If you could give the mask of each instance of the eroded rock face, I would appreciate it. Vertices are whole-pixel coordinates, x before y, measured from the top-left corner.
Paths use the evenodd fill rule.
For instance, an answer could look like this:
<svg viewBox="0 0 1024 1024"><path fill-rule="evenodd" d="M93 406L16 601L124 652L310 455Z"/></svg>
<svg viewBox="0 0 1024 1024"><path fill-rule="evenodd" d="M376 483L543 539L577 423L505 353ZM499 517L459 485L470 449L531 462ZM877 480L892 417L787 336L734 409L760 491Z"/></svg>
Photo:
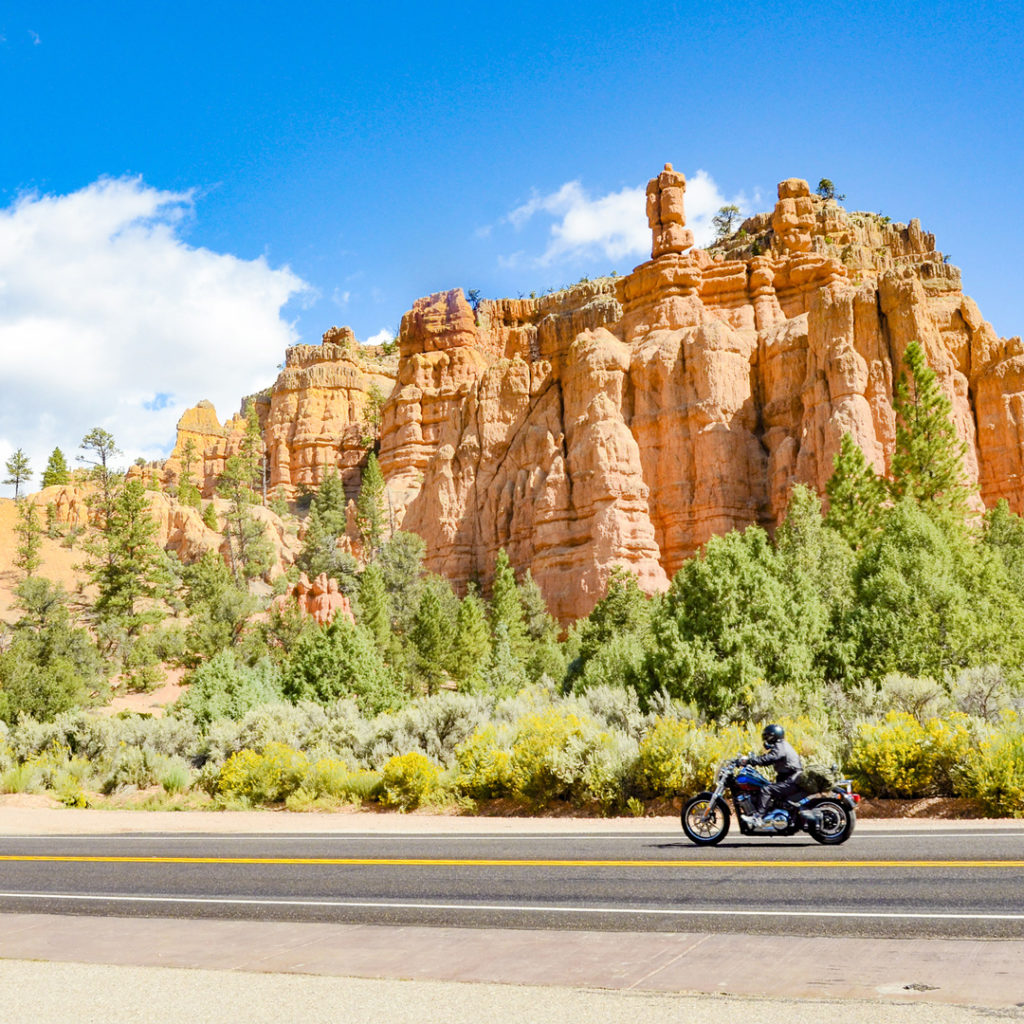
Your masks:
<svg viewBox="0 0 1024 1024"><path fill-rule="evenodd" d="M402 323L400 376L383 414L380 454L395 523L426 538L428 567L460 582L476 576L486 584L498 549L504 546L517 570L531 569L552 609L563 621L590 611L616 564L634 570L647 590L658 590L713 535L753 523L776 526L797 481L824 491L843 432L851 432L877 469L885 472L894 444L893 388L907 344L918 339L953 404L955 422L969 449L966 469L987 505L1004 496L1018 512L1024 509L1024 345L998 338L960 289L959 270L947 265L917 221L900 226L874 214L851 213L813 194L801 178L780 183L775 211L749 219L741 232L707 252L693 249L683 206L685 179L668 165L647 187L653 258L625 278L596 280L541 299L485 301L473 312L458 291L418 301Z"/></svg>
<svg viewBox="0 0 1024 1024"><path fill-rule="evenodd" d="M339 615L354 625L355 621L348 597L339 591L338 582L323 572L312 581L303 573L289 592L276 598L273 603L282 610L294 603L302 613L311 617L319 625L323 626L329 624Z"/></svg>
<svg viewBox="0 0 1024 1024"><path fill-rule="evenodd" d="M1024 348L1019 338L1000 339L961 290L959 270L947 264L916 219L904 226L872 213L848 212L795 178L780 183L775 209L749 218L738 232L706 251L694 249L684 210L685 178L667 164L646 189L653 258L623 278L593 280L541 298L484 301L472 307L458 289L419 299L401 321L398 365L366 356L346 329L331 329L321 345L290 348L284 371L257 407L266 447L270 488L290 495L336 469L354 497L368 442L378 442L389 524L424 536L427 566L461 585L475 577L487 587L498 550L504 547L517 571L531 570L555 614L564 621L589 612L618 564L633 570L648 591L663 589L671 575L713 535L753 523L777 525L797 481L823 492L843 433L850 432L879 472L886 470L894 445L893 391L907 344L917 339L953 404L955 423L969 447L966 469L987 505L1003 497L1024 514ZM221 425L207 403L183 416L167 475L175 480L186 439L202 450L201 486L206 495L245 431L240 416ZM385 396L378 428L372 406Z"/></svg>
<svg viewBox="0 0 1024 1024"><path fill-rule="evenodd" d="M303 488L315 490L328 472L338 472L352 497L358 492L360 469L379 433L380 409L394 386L396 360L385 357L380 349L367 349L359 345L350 329L334 327L325 333L319 346L297 345L286 350L285 365L271 389L253 399L262 432L267 494L291 499ZM227 459L239 453L246 430L246 419L240 412L221 424L211 403L205 400L185 412L178 424L176 445L163 467L162 483L176 485L185 466L186 448L190 440L196 453L189 471L204 497L212 497Z"/></svg>

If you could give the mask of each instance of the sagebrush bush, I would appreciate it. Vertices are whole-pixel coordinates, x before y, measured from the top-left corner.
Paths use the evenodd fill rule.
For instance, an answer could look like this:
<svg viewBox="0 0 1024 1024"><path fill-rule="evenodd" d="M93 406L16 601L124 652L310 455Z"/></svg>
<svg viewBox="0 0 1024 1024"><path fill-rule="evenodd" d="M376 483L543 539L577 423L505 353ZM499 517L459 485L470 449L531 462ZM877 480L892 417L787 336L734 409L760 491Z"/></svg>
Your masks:
<svg viewBox="0 0 1024 1024"><path fill-rule="evenodd" d="M388 806L394 806L404 811L414 809L419 806L436 802L445 797L446 791L442 778L441 767L416 750L403 755L392 757L383 767L380 778L381 802Z"/></svg>
<svg viewBox="0 0 1024 1024"><path fill-rule="evenodd" d="M456 747L487 721L492 704L486 696L443 691L432 696L424 697L391 715L379 715L372 723L372 732L360 754L370 768L379 768L392 758L416 750L447 768L454 763Z"/></svg>

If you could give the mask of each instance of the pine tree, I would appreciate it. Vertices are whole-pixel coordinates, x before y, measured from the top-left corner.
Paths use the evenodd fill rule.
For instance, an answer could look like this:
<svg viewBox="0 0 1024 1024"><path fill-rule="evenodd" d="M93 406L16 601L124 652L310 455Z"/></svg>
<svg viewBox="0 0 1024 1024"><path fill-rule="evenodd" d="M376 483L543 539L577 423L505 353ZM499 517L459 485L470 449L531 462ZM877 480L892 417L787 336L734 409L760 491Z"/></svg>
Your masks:
<svg viewBox="0 0 1024 1024"><path fill-rule="evenodd" d="M42 529L40 525L35 504L28 500L22 500L18 502L18 521L16 526L19 542L16 551L15 564L24 574L26 578L32 577L41 564L40 553Z"/></svg>
<svg viewBox="0 0 1024 1024"><path fill-rule="evenodd" d="M963 460L968 447L957 433L951 418L952 405L937 383L935 372L928 366L921 346L915 341L909 344L904 355L905 370L901 374L895 389L894 408L897 416L895 448L891 462L891 492L896 500L906 497L940 512L950 521L962 521L968 512L971 490L965 481Z"/></svg>
<svg viewBox="0 0 1024 1024"><path fill-rule="evenodd" d="M376 563L368 565L359 578L359 622L374 639L379 650L386 651L391 635L391 620L388 597L383 572Z"/></svg>
<svg viewBox="0 0 1024 1024"><path fill-rule="evenodd" d="M199 509L202 505L201 494L193 480L192 467L197 458L197 449L193 438L188 438L183 447L181 461L182 470L179 477L177 493L178 500L183 504Z"/></svg>
<svg viewBox="0 0 1024 1024"><path fill-rule="evenodd" d="M838 452L833 463L833 473L826 485L829 508L826 518L827 525L837 531L853 548L860 549L879 528L881 511L885 497L885 483L874 471L850 433L844 433Z"/></svg>
<svg viewBox="0 0 1024 1024"><path fill-rule="evenodd" d="M342 481L335 471L329 471L311 501L309 515L306 520L303 547L295 563L312 578L324 572L337 577L348 574L347 556L338 550L338 539L346 534L347 522L347 501Z"/></svg>
<svg viewBox="0 0 1024 1024"><path fill-rule="evenodd" d="M367 562L372 561L380 551L385 532L385 513L384 502L385 482L375 453L370 452L366 466L363 471L360 489L356 504L356 522L362 539L364 551L363 559Z"/></svg>
<svg viewBox="0 0 1024 1024"><path fill-rule="evenodd" d="M163 553L156 541L157 525L149 513L145 489L139 480L132 480L123 488L114 501L111 513L104 525L102 544L106 557L92 567L91 578L99 591L94 608L101 621L115 621L129 639L138 636L144 626L159 621L164 614L152 607L143 607L141 602L161 597L170 579L163 565Z"/></svg>
<svg viewBox="0 0 1024 1024"><path fill-rule="evenodd" d="M212 501L203 507L203 511L202 516L204 524L210 529L215 531L219 531L219 524L216 510Z"/></svg>
<svg viewBox="0 0 1024 1024"><path fill-rule="evenodd" d="M237 457L240 461L240 470L244 472L247 484L253 494L253 501L259 498L261 503L265 504L264 448L262 432L254 401L248 400L245 407L246 428Z"/></svg>
<svg viewBox="0 0 1024 1024"><path fill-rule="evenodd" d="M51 454L42 478L42 488L51 486L68 484L70 480L70 474L64 454L60 448L56 447Z"/></svg>
<svg viewBox="0 0 1024 1024"><path fill-rule="evenodd" d="M483 670L489 659L491 651L490 632L487 621L485 605L477 593L475 586L471 584L465 597L460 603L456 620L456 630L450 653L449 670L461 690L478 689L482 679Z"/></svg>
<svg viewBox="0 0 1024 1024"><path fill-rule="evenodd" d="M226 462L224 471L218 482L218 491L230 502L225 518L225 535L228 540L230 568L237 583L263 575L273 565L273 550L265 535L263 525L254 519L248 509L253 499L251 467L242 456L232 456Z"/></svg>
<svg viewBox="0 0 1024 1024"><path fill-rule="evenodd" d="M117 448L114 436L102 428L96 427L86 434L79 446L88 454L77 456L77 461L93 466L93 475L100 485L100 506L104 517L110 516L113 505L114 494L117 482L117 476L112 469L110 463L121 451Z"/></svg>
<svg viewBox="0 0 1024 1024"><path fill-rule="evenodd" d="M20 486L30 480L32 475L29 459L20 447L13 454L6 462L6 469L9 476L4 480L4 484L14 484L14 500L18 500Z"/></svg>
<svg viewBox="0 0 1024 1024"><path fill-rule="evenodd" d="M522 662L526 661L527 649L527 634L524 614L514 572L506 552L503 547L498 553L495 564L491 603L491 619L492 631L495 635L499 625L503 624L514 655Z"/></svg>
<svg viewBox="0 0 1024 1024"><path fill-rule="evenodd" d="M426 586L417 606L409 636L414 649L415 667L429 695L436 692L446 677L445 666L449 658L452 635L451 625L443 610L437 586Z"/></svg>

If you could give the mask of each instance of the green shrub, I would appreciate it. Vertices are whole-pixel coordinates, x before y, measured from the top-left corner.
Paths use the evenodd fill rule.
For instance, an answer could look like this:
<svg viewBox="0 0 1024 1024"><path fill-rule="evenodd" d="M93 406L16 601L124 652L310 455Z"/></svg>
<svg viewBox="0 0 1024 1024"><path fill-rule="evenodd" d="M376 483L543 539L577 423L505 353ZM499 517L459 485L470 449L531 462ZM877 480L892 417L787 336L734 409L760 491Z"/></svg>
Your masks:
<svg viewBox="0 0 1024 1024"><path fill-rule="evenodd" d="M712 787L717 764L725 758L735 754L737 746L726 747L732 736L725 737L692 721L684 720L658 720L640 743L632 781L641 797L670 797L697 792Z"/></svg>
<svg viewBox="0 0 1024 1024"><path fill-rule="evenodd" d="M221 651L199 666L190 676L188 689L175 704L175 714L180 715L190 712L199 726L205 730L213 720L221 718L240 719L249 711L264 704L281 701L282 696L279 670L265 657L253 666L246 665L237 658L234 651L229 648Z"/></svg>
<svg viewBox="0 0 1024 1024"><path fill-rule="evenodd" d="M380 773L357 769L353 770L344 762L328 758L322 758L310 764L302 780L301 789L307 793L314 799L327 798L360 804L377 796L381 785L381 777Z"/></svg>
<svg viewBox="0 0 1024 1024"><path fill-rule="evenodd" d="M102 785L102 791L107 794L131 787L142 789L156 783L156 767L154 755L146 748L131 746L122 746L115 757L111 769Z"/></svg>
<svg viewBox="0 0 1024 1024"><path fill-rule="evenodd" d="M173 795L188 790L192 781L192 773L188 765L182 758L168 758L166 762L160 767L157 773L158 782L168 795Z"/></svg>
<svg viewBox="0 0 1024 1024"><path fill-rule="evenodd" d="M421 805L434 802L446 795L440 767L420 752L413 751L404 755L392 757L385 765L381 774L382 803L405 810L413 809Z"/></svg>
<svg viewBox="0 0 1024 1024"><path fill-rule="evenodd" d="M308 760L303 753L282 743L270 742L261 754L247 748L231 755L223 765L218 774L216 791L219 795L239 799L250 805L281 802L301 786L308 767Z"/></svg>

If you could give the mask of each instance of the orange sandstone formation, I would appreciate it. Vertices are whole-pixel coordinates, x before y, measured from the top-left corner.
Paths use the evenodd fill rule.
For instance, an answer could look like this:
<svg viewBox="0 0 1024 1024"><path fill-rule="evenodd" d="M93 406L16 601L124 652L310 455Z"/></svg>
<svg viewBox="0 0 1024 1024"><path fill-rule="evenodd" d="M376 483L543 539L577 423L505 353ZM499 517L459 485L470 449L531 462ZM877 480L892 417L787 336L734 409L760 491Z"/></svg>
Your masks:
<svg viewBox="0 0 1024 1024"><path fill-rule="evenodd" d="M685 179L668 165L647 187L653 258L623 278L594 281L542 299L485 301L473 312L458 291L420 299L403 321L399 379L384 412L379 455L396 521L427 539L427 565L456 580L487 578L498 549L505 546L517 570L531 569L556 615L565 620L589 611L615 565L630 567L648 590L659 589L711 535L757 522L770 528L780 520L794 483L805 482L823 493L842 434L850 431L879 471L885 471L894 444L893 388L907 343L919 340L953 403L955 423L970 447L966 467L988 505L1002 496L1023 512L1024 352L1019 339L1000 340L961 291L959 270L946 264L916 220L903 227L873 214L851 213L813 194L800 178L781 182L775 211L749 219L735 235L708 251L694 250L684 217Z"/></svg>
<svg viewBox="0 0 1024 1024"><path fill-rule="evenodd" d="M288 593L275 599L274 604L283 610L294 600L302 613L311 616L318 625L327 625L339 614L354 624L354 619L348 597L340 592L337 581L322 573L311 582L304 572Z"/></svg>
<svg viewBox="0 0 1024 1024"><path fill-rule="evenodd" d="M588 613L617 564L635 571L646 590L657 590L711 535L753 523L775 526L797 481L823 492L843 433L850 432L879 471L885 471L894 443L893 390L907 343L918 339L952 402L956 424L968 446L967 471L987 506L1002 498L1024 513L1024 349L1019 338L1000 339L961 290L959 270L947 264L916 220L901 226L875 214L851 212L813 194L801 178L781 182L774 211L755 216L707 251L694 249L684 210L685 178L668 164L646 189L653 258L622 278L596 280L535 299L482 301L473 309L458 290L420 298L402 320L397 370L361 355L346 329L329 331L322 345L289 349L286 367L260 408L271 488L315 487L332 468L355 494L366 440L378 434L372 399L384 395L378 438L390 522L426 538L428 567L460 583L475 576L487 583L498 550L504 546L518 571L530 570L561 620ZM175 478L186 438L192 437L203 454L202 487L207 494L245 426L236 419L223 426L203 404L183 417L168 473Z"/></svg>

